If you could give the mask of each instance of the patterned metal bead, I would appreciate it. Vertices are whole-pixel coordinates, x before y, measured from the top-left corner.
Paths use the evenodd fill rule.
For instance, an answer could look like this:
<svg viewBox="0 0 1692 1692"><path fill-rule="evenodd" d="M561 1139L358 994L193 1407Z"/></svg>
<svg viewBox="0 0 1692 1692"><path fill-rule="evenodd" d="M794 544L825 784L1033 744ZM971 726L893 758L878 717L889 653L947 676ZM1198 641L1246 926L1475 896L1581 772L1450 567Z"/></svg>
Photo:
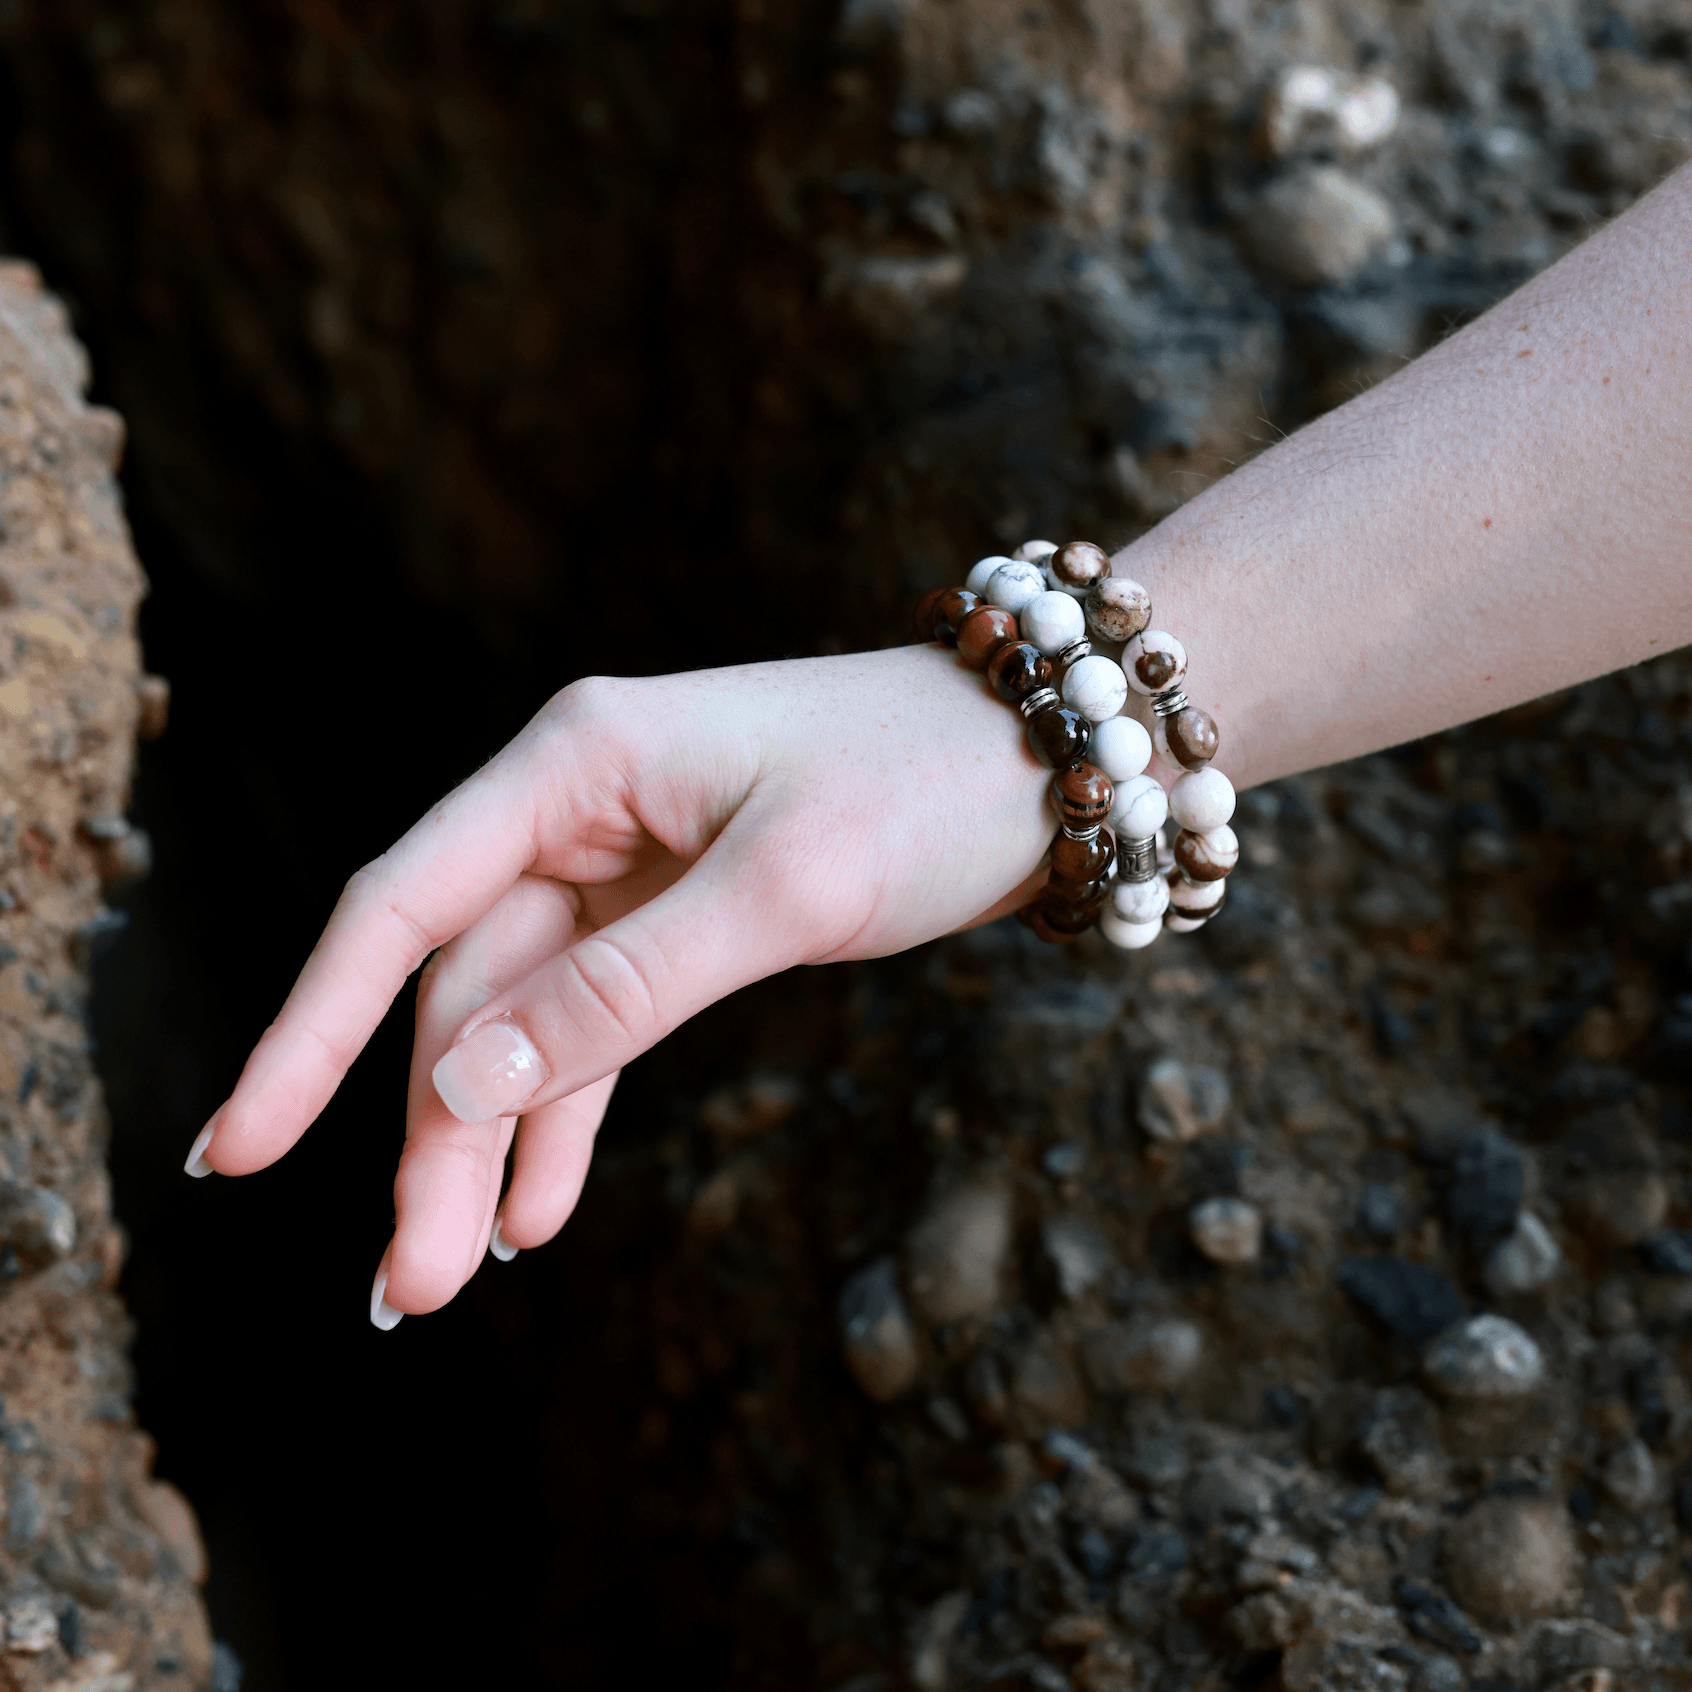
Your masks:
<svg viewBox="0 0 1692 1692"><path fill-rule="evenodd" d="M1189 699L1178 687L1156 696L1151 703L1154 715L1161 719L1174 716L1189 709Z"/></svg>
<svg viewBox="0 0 1692 1692"><path fill-rule="evenodd" d="M1154 879L1159 873L1156 835L1131 840L1117 839L1118 879L1125 881L1139 882Z"/></svg>

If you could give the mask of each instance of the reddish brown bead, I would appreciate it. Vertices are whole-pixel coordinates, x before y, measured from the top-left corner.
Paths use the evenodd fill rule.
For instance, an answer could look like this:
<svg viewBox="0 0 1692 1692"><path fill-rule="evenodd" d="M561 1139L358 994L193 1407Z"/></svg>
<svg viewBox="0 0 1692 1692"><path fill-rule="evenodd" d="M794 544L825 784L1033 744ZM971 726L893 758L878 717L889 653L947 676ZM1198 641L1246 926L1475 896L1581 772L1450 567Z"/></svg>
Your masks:
<svg viewBox="0 0 1692 1692"><path fill-rule="evenodd" d="M1219 731L1213 718L1201 709L1190 705L1164 721L1164 731L1169 749L1175 762L1188 772L1196 772L1213 758L1219 746Z"/></svg>
<svg viewBox="0 0 1692 1692"><path fill-rule="evenodd" d="M1077 762L1058 774L1054 782L1059 798L1063 822L1071 828L1080 829L1102 824L1110 811L1114 795L1113 785L1105 774L1089 763Z"/></svg>
<svg viewBox="0 0 1692 1692"><path fill-rule="evenodd" d="M1018 626L1014 615L1000 608L982 605L970 613L957 629L958 653L971 668L982 669L1001 647L1019 640Z"/></svg>
<svg viewBox="0 0 1692 1692"><path fill-rule="evenodd" d="M1086 881L1077 882L1052 875L1042 892L1042 897L1052 906L1092 906L1096 913L1109 893L1110 884L1108 878L1101 877Z"/></svg>
<svg viewBox="0 0 1692 1692"><path fill-rule="evenodd" d="M1058 769L1084 758L1090 739L1091 727L1087 720L1068 708L1058 704L1035 713L1028 723L1028 742L1036 757L1048 767Z"/></svg>
<svg viewBox="0 0 1692 1692"><path fill-rule="evenodd" d="M1223 880L1238 863L1238 847L1231 829L1224 828L1216 840L1208 841L1204 835L1185 829L1180 830L1174 841L1173 852L1176 865L1191 882L1199 883Z"/></svg>
<svg viewBox="0 0 1692 1692"><path fill-rule="evenodd" d="M1061 934L1077 935L1093 925L1102 911L1108 889L1101 883L1096 885L1096 891L1089 890L1078 896L1071 896L1069 889L1049 887L1042 893L1039 904L1047 926Z"/></svg>
<svg viewBox="0 0 1692 1692"><path fill-rule="evenodd" d="M949 590L942 588L925 593L918 601L913 620L915 631L919 640L926 643L935 639L935 630L939 617L939 604Z"/></svg>
<svg viewBox="0 0 1692 1692"><path fill-rule="evenodd" d="M1051 857L1051 879L1074 883L1083 883L1103 878L1108 875L1115 862L1115 843L1109 833L1102 831L1089 840L1076 840L1060 834L1054 842Z"/></svg>
<svg viewBox="0 0 1692 1692"><path fill-rule="evenodd" d="M995 692L1001 699L1016 705L1040 688L1050 686L1053 670L1051 662L1029 643L1019 641L1002 646L988 661L987 676Z"/></svg>
<svg viewBox="0 0 1692 1692"><path fill-rule="evenodd" d="M1079 931L1060 931L1050 925L1048 908L1037 899L1017 912L1018 920L1035 933L1038 938L1050 944L1068 944L1078 937Z"/></svg>
<svg viewBox="0 0 1692 1692"><path fill-rule="evenodd" d="M983 603L979 596L964 588L954 588L947 591L941 600L938 609L939 621L935 636L944 644L954 647L962 622Z"/></svg>
<svg viewBox="0 0 1692 1692"><path fill-rule="evenodd" d="M1052 576L1067 587L1079 589L1088 588L1111 573L1109 556L1095 544L1082 541L1073 541L1061 547L1051 558L1050 565Z"/></svg>

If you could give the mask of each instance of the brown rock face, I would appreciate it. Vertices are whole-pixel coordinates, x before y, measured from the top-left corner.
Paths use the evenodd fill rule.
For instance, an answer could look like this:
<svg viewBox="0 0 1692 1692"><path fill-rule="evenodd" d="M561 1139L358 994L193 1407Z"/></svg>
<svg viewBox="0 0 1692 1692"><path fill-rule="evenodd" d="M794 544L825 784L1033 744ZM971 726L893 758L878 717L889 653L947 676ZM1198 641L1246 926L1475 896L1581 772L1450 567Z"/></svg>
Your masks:
<svg viewBox="0 0 1692 1692"><path fill-rule="evenodd" d="M112 475L122 431L114 417L83 404L86 364L61 308L27 265L0 265L0 465L6 542L0 557L0 851L0 1152L6 1173L0 1179L0 1390L4 1403L7 1515L0 1581L8 1643L7 1686L81 1685L96 1666L103 1686L181 1692L206 1685L213 1650L195 1582L206 1579L206 1557L190 1503L168 1484L151 1480L152 1444L131 1417L124 1309L114 1293L123 1243L112 1217L104 1157L106 1122L85 1024L90 944L110 922L101 887L146 862L146 840L124 822L139 701L135 611L143 589Z"/></svg>
<svg viewBox="0 0 1692 1692"><path fill-rule="evenodd" d="M1450 1590L1461 1605L1489 1619L1506 1622L1523 1620L1551 1609L1570 1592L1578 1564L1568 1516L1560 1501L1523 1498L1492 1498L1481 1501L1452 1527L1447 1538L1446 1551Z"/></svg>

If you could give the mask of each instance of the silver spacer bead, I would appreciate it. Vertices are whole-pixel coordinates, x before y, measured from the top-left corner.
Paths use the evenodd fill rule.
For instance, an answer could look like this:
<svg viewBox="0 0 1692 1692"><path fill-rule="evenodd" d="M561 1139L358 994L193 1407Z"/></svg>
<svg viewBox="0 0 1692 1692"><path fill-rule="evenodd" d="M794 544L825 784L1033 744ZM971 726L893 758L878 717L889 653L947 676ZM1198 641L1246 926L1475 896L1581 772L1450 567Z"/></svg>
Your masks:
<svg viewBox="0 0 1692 1692"><path fill-rule="evenodd" d="M1069 667L1091 654L1091 647L1089 639L1083 636L1060 649L1056 656L1058 663Z"/></svg>
<svg viewBox="0 0 1692 1692"><path fill-rule="evenodd" d="M1133 883L1148 882L1156 878L1159 872L1156 836L1132 840L1117 839L1117 878L1121 881Z"/></svg>
<svg viewBox="0 0 1692 1692"><path fill-rule="evenodd" d="M1061 831L1065 838L1076 841L1090 841L1096 839L1100 831L1101 825L1096 824L1086 828L1073 828L1066 823L1061 825Z"/></svg>
<svg viewBox="0 0 1692 1692"><path fill-rule="evenodd" d="M1184 692L1177 688L1168 690L1154 697L1152 707L1154 714L1160 718L1166 718L1174 715L1187 708L1190 702Z"/></svg>
<svg viewBox="0 0 1692 1692"><path fill-rule="evenodd" d="M1025 719L1030 719L1038 712L1061 704L1060 695L1051 687L1042 687L1020 702L1019 708Z"/></svg>

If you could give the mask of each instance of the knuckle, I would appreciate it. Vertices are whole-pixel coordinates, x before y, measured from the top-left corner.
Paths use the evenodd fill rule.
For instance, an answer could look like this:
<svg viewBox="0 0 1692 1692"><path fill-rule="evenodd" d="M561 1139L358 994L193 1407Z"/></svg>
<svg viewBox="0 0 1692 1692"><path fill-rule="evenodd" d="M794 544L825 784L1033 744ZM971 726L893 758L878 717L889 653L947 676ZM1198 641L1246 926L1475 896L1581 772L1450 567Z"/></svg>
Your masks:
<svg viewBox="0 0 1692 1692"><path fill-rule="evenodd" d="M625 948L614 939L602 934L585 939L568 953L570 976L565 983L564 998L572 998L571 985L577 988L590 1015L608 1020L627 1043L643 1045L653 1036L656 1019L656 995L644 972Z"/></svg>
<svg viewBox="0 0 1692 1692"><path fill-rule="evenodd" d="M545 710L555 725L567 729L579 729L604 726L618 720L628 707L632 684L622 679L600 676L591 676L575 680L554 696Z"/></svg>

